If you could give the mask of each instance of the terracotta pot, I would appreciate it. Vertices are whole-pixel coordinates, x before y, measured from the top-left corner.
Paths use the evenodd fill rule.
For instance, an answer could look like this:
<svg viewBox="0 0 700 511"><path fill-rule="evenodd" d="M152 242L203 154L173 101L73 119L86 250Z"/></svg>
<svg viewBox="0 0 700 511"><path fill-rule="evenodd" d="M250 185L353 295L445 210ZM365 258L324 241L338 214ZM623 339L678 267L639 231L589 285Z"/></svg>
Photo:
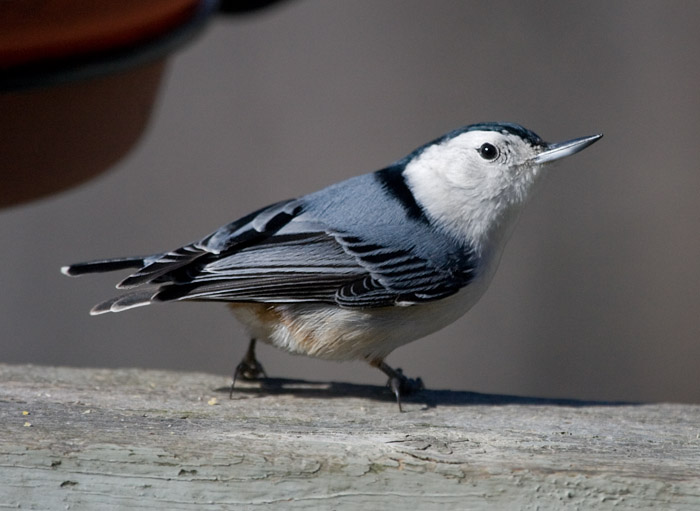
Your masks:
<svg viewBox="0 0 700 511"><path fill-rule="evenodd" d="M217 5L214 1L180 0L122 0L118 2L90 0L5 0L0 3L0 208L13 205L70 187L104 171L124 155L139 138L147 123L163 71L167 54L194 35Z"/></svg>

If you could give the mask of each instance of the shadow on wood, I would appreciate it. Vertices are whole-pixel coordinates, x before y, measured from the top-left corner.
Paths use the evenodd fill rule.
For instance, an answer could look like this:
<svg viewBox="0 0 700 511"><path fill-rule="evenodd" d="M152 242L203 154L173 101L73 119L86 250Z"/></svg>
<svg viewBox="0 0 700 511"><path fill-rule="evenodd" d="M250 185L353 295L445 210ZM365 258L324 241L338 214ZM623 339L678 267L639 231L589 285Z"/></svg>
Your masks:
<svg viewBox="0 0 700 511"><path fill-rule="evenodd" d="M270 396L291 394L298 398L331 399L347 398L351 397L390 402L396 401L388 387L338 382L317 382L299 379L273 378L268 377L253 381L237 382L233 394L234 399L238 393L253 396ZM576 407L595 406L636 406L640 403L582 400L559 398L543 398L481 393L466 391L440 390L425 389L402 397L405 403L422 404L424 409L433 408L440 406L471 406L526 405ZM216 392L228 394L231 390L229 386L216 388Z"/></svg>

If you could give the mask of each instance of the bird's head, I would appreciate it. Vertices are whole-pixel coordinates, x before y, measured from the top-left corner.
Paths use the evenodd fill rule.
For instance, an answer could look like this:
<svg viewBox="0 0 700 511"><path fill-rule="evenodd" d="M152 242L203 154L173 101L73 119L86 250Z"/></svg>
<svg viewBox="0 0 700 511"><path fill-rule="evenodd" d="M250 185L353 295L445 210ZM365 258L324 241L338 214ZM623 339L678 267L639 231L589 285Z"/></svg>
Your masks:
<svg viewBox="0 0 700 511"><path fill-rule="evenodd" d="M534 133L517 124L507 123L481 123L455 130L413 152L402 162L405 166L404 174L415 198L437 225L445 228L457 236L476 242L495 228L501 220L517 210L527 200L546 167L553 162L582 150L598 140L602 135L589 136L558 143L547 143Z"/></svg>

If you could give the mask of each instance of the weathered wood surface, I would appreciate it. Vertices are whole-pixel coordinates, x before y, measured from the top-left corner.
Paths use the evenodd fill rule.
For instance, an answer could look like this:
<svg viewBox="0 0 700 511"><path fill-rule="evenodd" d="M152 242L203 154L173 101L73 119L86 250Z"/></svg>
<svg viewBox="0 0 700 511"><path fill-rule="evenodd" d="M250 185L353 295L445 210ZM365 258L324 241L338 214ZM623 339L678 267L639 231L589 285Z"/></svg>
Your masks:
<svg viewBox="0 0 700 511"><path fill-rule="evenodd" d="M0 365L0 509L230 509L414 509L700 509L700 406L667 404L639 405L529 399L447 391L425 391L405 403L406 412L400 414L388 390L379 387L270 380L265 385L247 384L228 400L227 379L214 375L145 370L102 370Z"/></svg>

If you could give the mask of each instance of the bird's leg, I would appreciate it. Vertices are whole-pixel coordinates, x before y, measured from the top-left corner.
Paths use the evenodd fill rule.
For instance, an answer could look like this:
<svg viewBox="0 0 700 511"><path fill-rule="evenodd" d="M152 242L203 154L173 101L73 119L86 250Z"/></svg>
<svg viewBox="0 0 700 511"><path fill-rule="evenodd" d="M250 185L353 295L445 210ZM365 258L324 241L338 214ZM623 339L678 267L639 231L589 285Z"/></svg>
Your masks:
<svg viewBox="0 0 700 511"><path fill-rule="evenodd" d="M392 391L396 397L397 402L400 412L402 412L401 395L408 394L422 390L424 386L421 378L412 379L405 376L400 368L394 369L387 365L383 360L370 362L372 363L370 364L379 369L386 374L389 378L387 385Z"/></svg>
<svg viewBox="0 0 700 511"><path fill-rule="evenodd" d="M248 349L242 360L236 367L233 374L232 382L229 396L231 399L236 381L239 377L245 380L252 380L267 376L264 369L256 358L255 353L256 338L251 338Z"/></svg>

